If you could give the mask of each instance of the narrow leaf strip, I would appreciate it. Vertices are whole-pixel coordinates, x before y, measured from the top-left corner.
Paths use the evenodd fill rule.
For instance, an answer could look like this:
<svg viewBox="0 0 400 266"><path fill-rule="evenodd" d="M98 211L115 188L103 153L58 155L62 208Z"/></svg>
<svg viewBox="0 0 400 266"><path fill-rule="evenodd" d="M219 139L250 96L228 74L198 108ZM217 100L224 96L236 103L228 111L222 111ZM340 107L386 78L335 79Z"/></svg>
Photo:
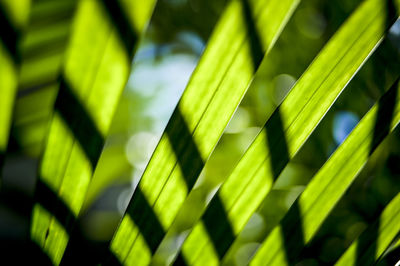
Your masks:
<svg viewBox="0 0 400 266"><path fill-rule="evenodd" d="M55 264L59 264L65 249L76 218L83 203L89 183L101 152L120 95L128 78L133 52L143 28L137 29L127 18L119 1L100 1L84 0L79 1L70 40L59 80L59 91L55 104L55 111L50 126L44 151L39 169L39 177L35 196L36 201L33 209L31 229L31 237L48 255ZM140 4L151 9L156 1L147 1ZM145 23L139 25L144 28Z"/></svg>
<svg viewBox="0 0 400 266"><path fill-rule="evenodd" d="M34 0L31 6L29 23L21 37L20 47L21 63L20 72L18 80L18 92L15 107L15 112L13 120L13 127L14 137L21 152L30 156L37 158L40 156L49 123L52 117L53 109L54 104L58 90L57 79L61 71L61 67L63 61L77 2L76 0L53 1L42 1Z"/></svg>
<svg viewBox="0 0 400 266"><path fill-rule="evenodd" d="M398 232L398 234L395 238L391 245L388 248L382 255L379 259L377 264L376 265L382 266L387 265L394 265L399 262L400 252L400 240L399 235L400 237L400 232Z"/></svg>
<svg viewBox="0 0 400 266"><path fill-rule="evenodd" d="M375 84L379 87L382 92L384 92L390 89L390 87L400 75L398 64L399 60L398 52L393 46L392 30L397 26L400 20L397 20L395 24L393 24L389 31L389 33L367 61L365 65L361 68L355 79L352 80L349 84L347 90L352 90L359 80L359 77L363 77L367 73L371 66L377 62L385 62L386 65L385 70L386 75L384 79ZM228 254L224 258L224 263L228 263L236 260L239 249L244 248L245 250L246 243L251 245L246 246L251 247L252 244L254 248L256 244L251 242L253 240L245 241L242 237L238 236L230 249ZM268 227L272 229L275 225L279 223L279 219L271 223L270 219ZM258 209L255 213L259 213L262 210ZM246 227L250 226L251 218ZM386 128L381 128L381 130L389 130ZM268 233L262 235L263 239ZM261 204L265 206L265 201ZM322 127L321 123L318 127ZM252 254L248 253L249 257ZM271 196L272 195L268 195L267 198ZM335 111L334 109L329 112ZM283 216L285 213L280 214ZM293 197L293 202L295 199Z"/></svg>
<svg viewBox="0 0 400 266"><path fill-rule="evenodd" d="M301 250L313 237L323 222L365 165L370 155L381 141L395 128L400 121L399 89L398 80L370 110L363 118L347 138L318 172L282 220L280 225L276 226L265 240L252 261L252 265L283 265L294 263Z"/></svg>
<svg viewBox="0 0 400 266"><path fill-rule="evenodd" d="M17 46L19 40L20 32L25 25L29 10L29 1L20 1L19 5L13 1L8 0L0 2L0 86L0 170L2 166L4 156L6 152L11 124L14 105L17 87L17 83L19 63L19 56Z"/></svg>
<svg viewBox="0 0 400 266"><path fill-rule="evenodd" d="M0 148L0 168L1 168L4 155L6 151L11 123L12 111L16 92L17 84L17 72L15 64L12 59L8 53L5 49L3 43L0 42L0 77L1 75L0 84Z"/></svg>
<svg viewBox="0 0 400 266"><path fill-rule="evenodd" d="M111 244L111 248L118 258L128 265L142 262L146 264L164 236L164 232L171 224L198 177L207 159L214 148L228 122L244 94L265 53L270 50L299 1L295 0L266 1L235 0L230 2L218 24L200 61L147 167L129 205L128 209Z"/></svg>
<svg viewBox="0 0 400 266"><path fill-rule="evenodd" d="M368 227L361 235L358 239L354 241L335 265L373 265L385 251L399 232L400 232L400 194L398 194L386 207L376 222Z"/></svg>
<svg viewBox="0 0 400 266"><path fill-rule="evenodd" d="M243 228L252 214L260 205L271 189L272 185L284 167L302 146L339 95L380 42L389 26L395 19L386 15L386 4L379 0L367 0L359 7L338 31L316 58L292 89L283 102L274 112L235 169L211 201L202 218L202 222L198 223L183 245L183 251L190 264L202 264L212 258L223 257L235 238Z"/></svg>

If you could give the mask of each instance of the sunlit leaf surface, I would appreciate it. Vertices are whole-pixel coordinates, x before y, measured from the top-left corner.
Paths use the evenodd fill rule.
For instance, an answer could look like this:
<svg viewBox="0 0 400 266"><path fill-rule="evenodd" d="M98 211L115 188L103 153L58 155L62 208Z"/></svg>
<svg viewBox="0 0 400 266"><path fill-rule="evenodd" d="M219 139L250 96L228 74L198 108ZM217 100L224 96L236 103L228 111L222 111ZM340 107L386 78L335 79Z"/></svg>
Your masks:
<svg viewBox="0 0 400 266"><path fill-rule="evenodd" d="M120 95L127 81L133 53L137 44L139 36L144 27L154 5L154 1L149 1L142 7L147 10L145 16L139 19L133 19L134 24L121 24L127 21L127 17L119 1L99 1L87 0L78 2L66 52L61 65L54 75L57 81L58 93L54 105L55 111L52 117L39 170L39 179L36 190L37 201L34 205L31 232L32 239L40 245L49 256L55 264L59 264L67 244L69 236L84 200L94 170L101 152ZM27 75L31 75L32 71L26 71ZM46 208L47 214L43 212Z"/></svg>
<svg viewBox="0 0 400 266"><path fill-rule="evenodd" d="M375 263L377 261L400 231L400 193L389 203L378 219L369 227L363 233L348 249L345 253L335 265L358 265L362 264L366 265Z"/></svg>
<svg viewBox="0 0 400 266"><path fill-rule="evenodd" d="M307 187L296 201L277 227L272 231L256 254L252 262L255 265L266 263L270 265L275 265L290 264L299 254L301 250L312 238L335 205L349 187L367 161L370 155L376 147L397 125L400 121L399 96L399 87L397 81L375 106L373 106L343 143L335 152L318 172ZM386 129L376 133L376 127L377 124ZM392 212L391 215L396 214Z"/></svg>
<svg viewBox="0 0 400 266"><path fill-rule="evenodd" d="M221 18L197 67L178 105L175 110L138 186L135 191L127 212L111 244L112 249L120 260L129 265L138 264L137 259L143 254L154 252L164 236L164 232L171 224L196 180L210 154L214 148L228 122L244 94L265 53L270 50L286 22L297 5L299 1L233 1L229 4ZM148 243L147 252L142 252L143 244L135 241L140 233Z"/></svg>
<svg viewBox="0 0 400 266"><path fill-rule="evenodd" d="M230 176L210 203L202 218L202 222L198 224L183 245L183 251L190 263L203 263L211 259L216 260L224 255L234 239L243 228L250 217L259 206L270 190L275 180L288 162L294 156L304 143L338 96L367 58L380 42L386 30L394 22L394 18L387 18L385 4L379 1L365 1L344 24L316 58L271 117Z"/></svg>
<svg viewBox="0 0 400 266"><path fill-rule="evenodd" d="M29 10L30 1L26 0L22 0L18 2L12 1L1 1L0 4L1 27L0 34L0 112L0 170L2 165L3 157L7 149L8 142L17 88L19 65L19 59L18 43L21 32L25 25Z"/></svg>
<svg viewBox="0 0 400 266"><path fill-rule="evenodd" d="M4 263L13 260L16 265L36 264L73 265L331 265L392 265L398 262L400 229L399 190L400 131L396 128L400 120L399 98L400 40L399 0L159 0L0 0L0 246Z"/></svg>

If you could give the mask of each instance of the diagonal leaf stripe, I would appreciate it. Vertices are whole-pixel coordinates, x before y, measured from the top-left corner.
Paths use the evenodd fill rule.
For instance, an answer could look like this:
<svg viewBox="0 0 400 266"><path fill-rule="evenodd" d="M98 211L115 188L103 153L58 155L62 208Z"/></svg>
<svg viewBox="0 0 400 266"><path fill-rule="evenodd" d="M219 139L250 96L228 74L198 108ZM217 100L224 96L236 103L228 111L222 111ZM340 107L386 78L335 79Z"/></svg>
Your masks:
<svg viewBox="0 0 400 266"><path fill-rule="evenodd" d="M392 40L390 34L385 38L357 75L355 79L352 80L348 86L347 90L351 90L356 83L358 79L357 77L364 75L367 70L368 72L368 67L378 60L382 60L382 54L386 54L391 57L384 59L386 64L386 73L391 73L385 77L384 80L381 80L378 86L384 91L389 90L389 85L393 84L394 80L399 76L398 65L399 59L396 55L397 51L392 48ZM389 123L386 121L390 121L392 113L392 109L390 108L386 109L381 107L381 115L378 116L381 118L375 125L374 130L374 146L378 145L380 141L379 137L382 132L386 135L389 131ZM238 236L229 251L224 258L223 264L228 263L235 260L238 249L244 245L251 243L252 242L243 241L243 238L239 237ZM279 219L275 223L271 223L268 227L272 228L279 223ZM399 20L391 27L390 31L394 28L399 21ZM257 212L261 211L259 208ZM268 233L263 236L265 237ZM250 224L248 223L246 227ZM389 106L393 106L392 104Z"/></svg>
<svg viewBox="0 0 400 266"><path fill-rule="evenodd" d="M289 211L282 220L280 224L273 229L260 248L252 261L253 265L265 264L272 265L277 265L288 264L287 259L294 262L304 246L312 239L321 225L335 205L340 199L366 163L370 155L381 141L391 132L393 131L400 121L399 90L399 86L398 79L395 83L370 110L363 118L347 138L317 173ZM380 131L376 134L376 124L387 125L388 131Z"/></svg>
<svg viewBox="0 0 400 266"><path fill-rule="evenodd" d="M23 152L35 157L39 157L48 124L51 118L55 97L57 94L57 81L61 68L63 57L68 40L71 24L76 6L76 0L53 1L51 2L33 0L29 14L29 23L24 31L21 39L20 50L21 64L18 83L18 92L15 107L15 114L13 120L13 130L16 141Z"/></svg>
<svg viewBox="0 0 400 266"><path fill-rule="evenodd" d="M223 131L245 92L265 53L270 50L299 1L295 0L273 1L259 1L235 0L230 2L218 24L200 61L177 107L174 112L158 145L135 191L126 213L111 243L111 249L125 264L146 264L162 239L164 232L171 224L188 193L192 188L206 161L219 139ZM142 200L143 194L151 208L146 208L136 203ZM156 240L146 238L147 232L152 232ZM154 233L157 224L161 224L162 228ZM152 219L154 213L157 221ZM256 9L258 13L252 12Z"/></svg>
<svg viewBox="0 0 400 266"><path fill-rule="evenodd" d="M398 194L386 207L376 222L368 227L351 245L335 265L372 265L378 260L400 231L400 194ZM375 233L377 233L378 239L375 238Z"/></svg>
<svg viewBox="0 0 400 266"><path fill-rule="evenodd" d="M400 233L399 231L398 233L394 240L390 245L387 250L383 253L376 264L377 265L381 266L386 265L394 265L399 262L398 261L399 256L400 252L400 243L399 239Z"/></svg>
<svg viewBox="0 0 400 266"><path fill-rule="evenodd" d="M338 96L380 42L390 25L394 22L395 18L387 15L386 2L375 0L368 0L363 3L345 23L328 43L292 89L283 102L275 111L230 176L222 186L210 203L202 218L203 222L197 224L183 246L183 251L190 264L201 264L224 254L234 239L226 243L225 233L230 226L235 237L241 231L253 212L257 209L270 190L274 181L287 163L298 151L318 124ZM221 203L228 219L214 219L213 214L214 204ZM212 224L217 231L213 231L213 239L209 239L207 224ZM226 246L224 252L218 251L222 245ZM209 247L210 243L214 244L216 251ZM281 152L287 150L287 157ZM281 158L275 158L274 155L281 155Z"/></svg>
<svg viewBox="0 0 400 266"><path fill-rule="evenodd" d="M8 142L13 106L16 93L17 85L17 71L16 66L12 59L5 49L2 43L0 41L0 73L1 77L0 86L0 146L0 169L3 161L3 157L6 151Z"/></svg>
<svg viewBox="0 0 400 266"><path fill-rule="evenodd" d="M399 172L400 75L400 0L340 0L330 1L272 0L207 0L203 2L173 1L159 2L149 32L143 37L157 1L125 0L0 0L0 214L0 231L5 258L23 265L30 260L57 265L291 265L315 263L343 265L395 265L400 255L400 190L396 178ZM148 50L140 55L137 79L142 80L150 66L156 66L159 74L169 71L170 57L182 67L192 52L197 55L204 44L199 38L207 37L207 45L145 169L136 164L144 146L136 140L148 138L125 135L139 126L152 127L155 108L148 109L148 95L131 89L120 99L126 86L137 47L143 41ZM92 197L113 177L120 177L93 203ZM122 218L120 211L129 188L134 193ZM129 170L143 172L140 182L129 183ZM104 147L111 132L110 146ZM151 82L152 92L159 82Z"/></svg>
<svg viewBox="0 0 400 266"><path fill-rule="evenodd" d="M73 225L82 205L94 170L101 152L120 95L128 78L132 58L139 36L144 29L151 14L155 1L148 1L144 4L140 3L141 9L137 9L132 15L136 14L137 10L143 11L147 15L134 18L127 17L124 12L122 1L96 1L87 0L79 1L70 38L59 81L59 91L55 104L55 110L49 129L46 142L39 169L39 178L32 215L31 237L47 254L54 264L59 264L67 244ZM42 187L47 189L49 198L41 196Z"/></svg>
<svg viewBox="0 0 400 266"><path fill-rule="evenodd" d="M10 12L11 6L18 6L11 1L2 1L0 4L0 22L1 26L0 31L0 106L0 170L2 167L3 161L7 148L10 130L17 87L17 80L20 60L17 46L20 36L20 32L24 24L23 22L24 18L16 19ZM25 2L20 4L21 13L23 13L30 7Z"/></svg>

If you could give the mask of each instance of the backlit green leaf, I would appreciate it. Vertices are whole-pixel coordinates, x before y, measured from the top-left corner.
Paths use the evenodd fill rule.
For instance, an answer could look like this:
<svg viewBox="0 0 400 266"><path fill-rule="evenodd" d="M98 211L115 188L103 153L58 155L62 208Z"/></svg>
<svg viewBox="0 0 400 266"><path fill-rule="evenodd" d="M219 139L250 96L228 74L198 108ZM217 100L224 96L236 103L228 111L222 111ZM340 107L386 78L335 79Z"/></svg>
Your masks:
<svg viewBox="0 0 400 266"><path fill-rule="evenodd" d="M370 0L364 2L338 31L321 52L289 93L283 102L273 114L235 169L213 199L202 218L202 222L198 223L183 245L183 251L190 264L201 264L207 261L216 261L223 256L235 238L241 231L252 214L260 205L270 190L274 181L287 163L298 151L313 131L338 96L358 70L380 42L386 31L394 21L394 17L387 17L386 4L381 1Z"/></svg>
<svg viewBox="0 0 400 266"><path fill-rule="evenodd" d="M151 255L155 250L164 236L164 232L171 224L189 192L192 188L206 161L217 143L232 115L244 94L265 53L270 50L299 1L295 0L273 1L256 1L234 0L227 7L213 34L205 51L150 161L144 174L135 191L127 211L111 244L111 249L121 261L129 265L148 264Z"/></svg>
<svg viewBox="0 0 400 266"><path fill-rule="evenodd" d="M120 95L128 78L132 57L140 35L145 26L155 2L150 0L140 4L146 15L133 19L128 19L124 9L124 2L110 1L85 0L78 3L66 54L62 62L61 75L58 79L59 90L55 103L55 111L53 115L39 169L39 179L36 190L36 197L37 201L34 205L31 229L31 237L47 254L55 264L59 264L67 244L75 220L81 208L92 176L102 149Z"/></svg>
<svg viewBox="0 0 400 266"><path fill-rule="evenodd" d="M400 231L400 194L398 194L387 206L375 223L368 227L356 241L352 244L335 265L370 265L374 264L387 248L395 237Z"/></svg>
<svg viewBox="0 0 400 266"><path fill-rule="evenodd" d="M364 117L348 137L318 172L280 223L268 236L256 254L252 262L255 265L265 264L274 265L287 264L294 261L303 247L311 240L332 209L355 179L376 147L397 125L400 121L399 90L397 81L386 94L371 109Z"/></svg>
<svg viewBox="0 0 400 266"><path fill-rule="evenodd" d="M26 0L16 1L4 0L0 2L0 22L1 26L0 33L0 170L2 165L3 157L6 152L11 124L16 93L17 89L19 65L19 56L18 45L20 32L22 31L26 23L29 10L30 1Z"/></svg>

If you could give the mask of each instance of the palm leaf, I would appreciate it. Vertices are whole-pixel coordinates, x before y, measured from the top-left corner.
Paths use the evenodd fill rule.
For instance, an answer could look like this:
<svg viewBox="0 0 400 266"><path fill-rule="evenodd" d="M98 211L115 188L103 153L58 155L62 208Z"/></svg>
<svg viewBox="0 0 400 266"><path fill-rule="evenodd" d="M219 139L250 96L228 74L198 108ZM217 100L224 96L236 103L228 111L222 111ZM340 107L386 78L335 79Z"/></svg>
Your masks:
<svg viewBox="0 0 400 266"><path fill-rule="evenodd" d="M0 223L1 244L14 243L3 239L3 226L14 213L32 215L24 236L24 257L18 244L16 262L29 260L25 247L33 248L43 263L62 264L152 265L167 264L226 265L248 263L254 264L291 265L310 257L320 259L320 254L308 254L321 242L326 230L333 234L343 231L330 227L328 218L337 219L335 211L343 204L359 207L351 194L348 199L344 194L360 184L378 193L371 202L380 211L365 216L376 220L364 232L360 217L345 219L344 225L355 221L341 248L344 252L337 264L364 265L393 263L399 251L400 219L398 187L386 183L394 168L393 163L400 151L384 139L394 131L400 121L398 63L398 22L391 26L398 16L399 0L364 0L342 25L343 17L325 27L342 3L346 10L359 1L339 0L332 2L308 1L299 6L300 0L234 0L228 1L198 64L138 184L119 225L109 229L107 241L98 242L83 234L84 220L104 200L103 195L90 207L97 192L87 195L88 189L99 190L92 180L94 172L108 172L111 177L136 168L135 161L129 165L121 151L107 165L99 161L106 138L113 139L111 124L124 86L133 93L127 82L136 49L152 13L156 1L124 0L22 0L18 1L0 0L0 168L7 157L2 173L4 178L0 188L0 214L6 214ZM254 140L246 151L245 144L235 145L237 159L244 153L238 164L219 168L211 156L220 156L232 131L226 128L239 105L239 112L259 112L267 105L269 110L250 123L259 126L268 118L264 126L251 129ZM332 133L326 126L350 94L350 106L363 118L325 163L328 147L326 132ZM302 185L288 188L279 199L285 207L274 206L271 190L298 177L282 171L303 160L310 146L320 144L322 158L307 171L317 174L309 181L302 177ZM327 37L333 36L306 70L310 58L300 63L301 67L285 66L286 58L301 48L294 43L289 53L274 43L296 40L287 24L289 19L303 37L311 38L324 33L305 53L312 56ZM166 34L156 31L168 29L159 13L179 10L186 5L192 10L174 21L202 12L199 1L165 1L160 4L143 46ZM247 107L258 95L251 91L241 103L250 85L268 95L271 83L277 91L281 76L292 79L288 74L298 77L304 72L283 100L278 97L260 107ZM35 195L22 194L13 187L29 170L13 173L14 169L29 160L32 166L38 161ZM382 167L377 187L362 179L378 167ZM279 213L266 229L259 214L268 221L265 208L277 209ZM359 104L354 95L362 90L368 101ZM257 232L250 237L248 231L254 224L258 217ZM167 38L185 38L190 35L182 35L177 31ZM210 10L224 2L211 1ZM325 18L318 15L315 7L322 8ZM384 61L378 72L375 59ZM330 257L332 262L342 255L337 252ZM118 190L129 185L114 183ZM374 208L367 199L363 206ZM198 26L204 30L213 22ZM105 221L96 221L96 225L105 226ZM113 219L119 218L112 206ZM260 79L268 82L259 88ZM123 161L107 169L114 161ZM345 88L347 93L336 101ZM277 66L276 57L283 57ZM398 141L393 134L391 141Z"/></svg>
<svg viewBox="0 0 400 266"><path fill-rule="evenodd" d="M398 66L398 60L397 51L392 48L392 40L390 34L389 36L384 38L384 39L360 70L347 86L346 93L356 88L358 80L365 75L371 75L368 71L372 65L381 60L385 60L386 64L386 73L385 77L378 81L376 85L379 87L382 92L389 90L390 85L399 77ZM368 172L368 169L374 169L375 172L379 161L382 162L388 157L384 154L388 152L387 144L380 145L379 137L377 136L378 132L389 132L387 121L391 116L391 112L383 108L378 112L380 113L379 117L380 119L375 126L374 131L374 147L381 145L381 150L376 152L375 157L365 171ZM230 263L235 257L238 250L251 242L252 241L243 241L243 239L240 235L231 246L228 253L224 258L224 263ZM301 185L287 188L288 192L292 194L292 200L295 200L305 187ZM268 225L269 229L264 233L260 234L258 239L263 239L269 232L269 230L276 226L287 210L287 208L276 221L269 221ZM264 200L262 204L255 212L259 214L263 213L262 207L268 208L272 203ZM280 186L279 182L283 179L281 178L276 182L274 184L273 188L280 192L279 186ZM324 125L319 124L313 135L317 135ZM346 98L346 95L342 95L338 99L339 102ZM336 113L337 103L334 109L329 111L331 113ZM244 228L251 226L251 218ZM396 27L397 22L390 28L392 29ZM272 195L269 193L265 199L269 198ZM390 58L385 57L390 54ZM377 156L379 158L378 162L376 160ZM255 251L256 245L253 245ZM270 218L265 217L268 221ZM245 233L243 229L241 233Z"/></svg>
<svg viewBox="0 0 400 266"><path fill-rule="evenodd" d="M206 161L217 143L223 131L245 92L265 53L270 50L297 4L299 1L232 1L226 9L213 34L197 68L190 81L150 161L144 174L135 191L127 211L117 231L111 244L111 249L121 261L127 264L146 264L164 236L165 230L169 227L183 203L188 193L192 188ZM263 25L269 25L261 31L258 31ZM252 14L253 10L261 11Z"/></svg>
<svg viewBox="0 0 400 266"><path fill-rule="evenodd" d="M3 163L3 157L6 152L11 125L13 110L17 88L19 66L20 60L17 46L19 41L20 36L27 19L26 15L29 9L29 1L22 1L19 4L12 1L2 1L0 4L0 22L1 26L0 35L0 74L1 78L0 85L0 169Z"/></svg>
<svg viewBox="0 0 400 266"><path fill-rule="evenodd" d="M0 101L0 162L0 166L2 165L3 157L6 151L8 141L9 131L11 123L12 110L16 91L17 77L16 69L14 63L7 52L4 48L0 42L0 75L7 78L2 79L0 86L0 94L2 95Z"/></svg>
<svg viewBox="0 0 400 266"><path fill-rule="evenodd" d="M39 170L39 179L36 190L36 202L33 208L31 231L31 237L45 251L55 264L59 264L65 249L75 220L83 203L88 186L99 157L120 95L127 80L135 45L150 16L155 1L148 1L138 9L131 8L134 14L125 14L122 8L122 4L132 4L134 8L138 3L130 3L106 1L79 1L75 16L71 35L59 79L59 90L55 103L55 111L52 118ZM132 17L137 12L143 12L144 15Z"/></svg>
<svg viewBox="0 0 400 266"><path fill-rule="evenodd" d="M385 3L375 1L366 1L354 13L330 41L299 80L283 102L273 114L235 169L210 203L202 218L203 222L197 224L192 233L182 247L184 252L190 260L189 263L202 263L202 259L215 261L218 257L222 257L255 210L259 207L261 203L270 190L274 181L287 163L296 154L340 93L367 58L380 42L385 32L393 19L386 17ZM212 242L216 253L210 246ZM362 20L364 28L359 25Z"/></svg>
<svg viewBox="0 0 400 266"><path fill-rule="evenodd" d="M313 237L330 212L354 180L367 161L370 155L381 141L395 128L400 121L399 108L397 104L398 100L398 82L396 82L387 93L386 92L379 102L373 106L343 143L335 152L318 172L301 195L296 201L282 220L280 225L276 226L265 240L251 262L255 265L266 262L271 265L287 264L288 262L294 262L301 250ZM377 123L388 129L380 131L377 135L375 128Z"/></svg>
<svg viewBox="0 0 400 266"><path fill-rule="evenodd" d="M18 81L18 93L15 105L15 115L13 121L13 127L14 137L23 153L33 157L39 157L49 121L50 121L56 96L58 91L58 78L61 68L64 54L68 41L72 21L76 6L77 1L73 0L55 1L36 1L31 2L29 22L21 37L20 46L21 68Z"/></svg>
<svg viewBox="0 0 400 266"><path fill-rule="evenodd" d="M377 265L383 266L386 265L393 265L397 263L398 263L399 257L400 248L399 233L392 243L389 247L382 255L379 259Z"/></svg>
<svg viewBox="0 0 400 266"><path fill-rule="evenodd" d="M368 227L357 240L355 240L352 244L338 261L335 265L367 265L374 264L384 252L395 237L400 231L400 194L398 194L387 206L375 223Z"/></svg>

